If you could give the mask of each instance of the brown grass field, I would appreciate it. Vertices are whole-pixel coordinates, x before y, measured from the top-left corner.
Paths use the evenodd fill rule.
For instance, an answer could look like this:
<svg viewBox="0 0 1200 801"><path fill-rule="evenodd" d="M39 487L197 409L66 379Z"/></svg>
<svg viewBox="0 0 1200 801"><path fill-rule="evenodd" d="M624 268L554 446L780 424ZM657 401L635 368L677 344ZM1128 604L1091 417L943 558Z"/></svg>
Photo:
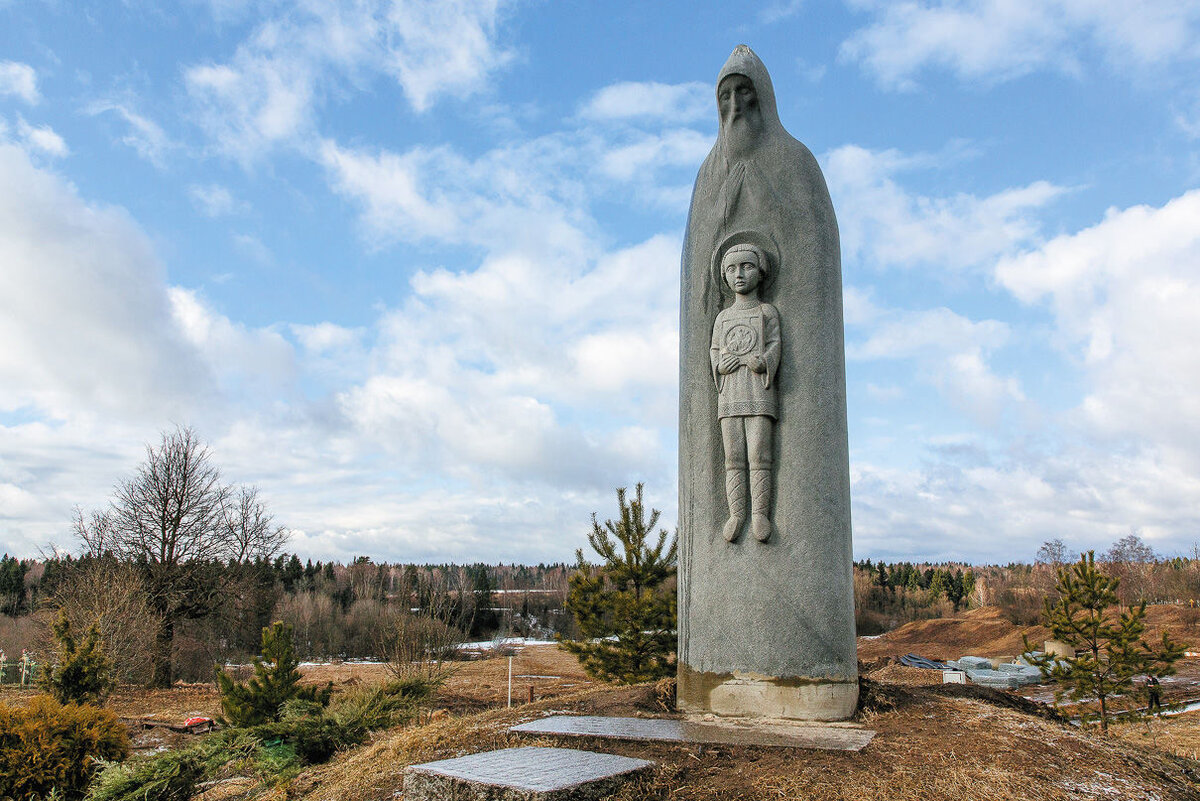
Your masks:
<svg viewBox="0 0 1200 801"><path fill-rule="evenodd" d="M964 654L991 656L1018 654L1021 631L989 610L977 610L953 619L910 624L882 637L860 640L860 657L872 667L864 684L864 706L857 723L879 733L861 753L564 738L525 738L507 733L508 726L552 712L643 716L666 714L652 686L617 687L588 680L574 657L553 646L528 646L513 658L513 708L506 708L508 661L504 656L457 664L436 699L417 723L376 734L367 745L343 752L330 763L310 769L284 786L263 790L249 781L227 780L197 797L202 801L246 798L311 801L381 801L398 797L406 765L523 744L558 745L640 757L655 761L653 773L624 789L615 801L642 799L798 799L875 801L905 799L1130 799L1134 801L1200 800L1200 712L1113 725L1110 737L1065 723L1046 707L1017 695L968 686L942 686L939 673L903 667L883 658L911 652L952 659ZM108 701L117 714L129 720L151 718L177 724L192 715L216 716L220 704L212 684L179 684L167 691L124 688ZM303 667L307 682L333 682L337 690L382 681L388 675L381 665L347 663ZM1200 660L1184 660L1178 680L1164 684L1168 701L1200 696ZM136 726L136 743L142 749L179 746L194 736ZM1151 622L1170 625L1177 638L1188 639L1170 609L1155 608ZM0 702L19 703L34 691L3 689ZM1026 693L1035 697L1048 690L1036 687Z"/></svg>

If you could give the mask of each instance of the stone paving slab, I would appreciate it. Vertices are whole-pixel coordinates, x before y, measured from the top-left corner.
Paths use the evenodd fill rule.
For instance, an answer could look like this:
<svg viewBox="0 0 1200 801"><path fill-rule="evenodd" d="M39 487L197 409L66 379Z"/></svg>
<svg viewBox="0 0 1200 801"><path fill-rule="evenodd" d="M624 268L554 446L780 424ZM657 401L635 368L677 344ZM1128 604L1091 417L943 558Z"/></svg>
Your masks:
<svg viewBox="0 0 1200 801"><path fill-rule="evenodd" d="M825 750L860 751L871 741L876 732L846 725L828 725L727 721L704 721L619 717L557 715L510 727L511 732L535 735L589 736L631 740L652 740L802 748Z"/></svg>
<svg viewBox="0 0 1200 801"><path fill-rule="evenodd" d="M405 771L403 798L407 801L592 801L608 797L629 777L653 766L653 762L614 755L564 748L522 747L494 751L410 766Z"/></svg>

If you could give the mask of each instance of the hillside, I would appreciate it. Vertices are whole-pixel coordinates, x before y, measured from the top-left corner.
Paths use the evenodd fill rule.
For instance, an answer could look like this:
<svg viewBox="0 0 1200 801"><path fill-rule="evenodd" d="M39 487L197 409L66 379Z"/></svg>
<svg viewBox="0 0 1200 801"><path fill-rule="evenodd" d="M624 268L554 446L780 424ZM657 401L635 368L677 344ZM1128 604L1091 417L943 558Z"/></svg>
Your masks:
<svg viewBox="0 0 1200 801"><path fill-rule="evenodd" d="M968 611L954 617L911 622L883 635L859 639L858 659L868 663L881 657L916 653L932 659L955 659L964 655L995 656L1016 656L1023 651L1022 635L1026 635L1039 648L1050 632L1040 626L1021 627L1013 624L995 607L985 607ZM1186 622L1186 608L1174 605L1147 606L1147 637L1152 640L1157 639L1164 627L1169 628L1173 637L1187 643L1200 643L1200 632Z"/></svg>
<svg viewBox="0 0 1200 801"><path fill-rule="evenodd" d="M1200 799L1200 763L1120 739L1103 739L1047 717L1046 712L1014 696L967 687L907 687L866 682L866 708L860 720L879 734L861 753L556 738L525 739L507 733L507 727L551 711L616 715L659 714L652 687L599 688L511 710L497 710L381 734L374 744L340 756L333 763L307 772L293 784L287 797L313 801L375 801L389 798L402 787L404 768L410 764L510 746L535 744L582 748L654 760L658 765L649 777L625 788L618 801L642 799L719 800L799 799L861 801L945 798L1014 798L1058 801L1117 798L1144 801Z"/></svg>

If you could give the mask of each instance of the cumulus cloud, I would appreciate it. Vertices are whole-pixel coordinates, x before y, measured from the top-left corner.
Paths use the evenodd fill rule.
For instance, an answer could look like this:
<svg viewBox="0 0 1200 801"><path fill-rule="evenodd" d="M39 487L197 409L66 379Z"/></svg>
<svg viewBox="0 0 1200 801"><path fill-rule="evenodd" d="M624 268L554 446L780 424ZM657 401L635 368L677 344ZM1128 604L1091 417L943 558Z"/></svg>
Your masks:
<svg viewBox="0 0 1200 801"><path fill-rule="evenodd" d="M997 375L989 364L989 355L1006 344L1010 336L1009 325L995 320L972 321L946 308L939 308L917 312L881 311L870 319L865 340L847 342L847 358L851 360L914 360L919 367L919 375L932 384L959 410L986 425L996 425L1007 410L1025 400L1017 377Z"/></svg>
<svg viewBox="0 0 1200 801"><path fill-rule="evenodd" d="M869 23L843 42L840 53L844 60L859 62L887 88L912 89L920 73L927 68L946 68L963 80L1002 81L1047 68L1071 74L1079 72L1086 48L1095 46L1114 67L1124 68L1192 61L1199 55L1200 9L1193 4L1162 0L1134 4L1079 2L1075 0L906 0L902 2L856 0L851 4L871 17Z"/></svg>
<svg viewBox="0 0 1200 801"><path fill-rule="evenodd" d="M466 96L482 89L488 76L511 60L513 54L498 43L498 30L504 13L501 1L475 2L471 0L405 0L401 2L367 2L344 7L328 4L283 5L275 16L259 25L226 63L195 64L185 71L185 82L197 108L199 121L222 152L246 162L277 145L296 144L313 133L315 108L337 87L362 81L366 75L384 75L398 82L414 111L425 112L440 95Z"/></svg>
<svg viewBox="0 0 1200 801"><path fill-rule="evenodd" d="M938 160L928 155L906 155L894 150L874 151L848 144L832 151L823 158L831 193L838 208L844 257L863 260L874 267L907 267L925 265L947 270L988 267L1000 256L1035 241L1040 231L1039 211L1065 192L1063 188L1042 180L983 197L962 193L947 197L932 197L911 193L898 182L897 176L908 171L931 168Z"/></svg>
<svg viewBox="0 0 1200 801"><path fill-rule="evenodd" d="M37 77L36 72L30 65L13 61L0 61L0 96L15 96L29 104L36 104L40 99L40 94L37 87Z"/></svg>
<svg viewBox="0 0 1200 801"><path fill-rule="evenodd" d="M704 120L715 120L715 97L712 87L702 82L691 82L680 84L666 84L655 82L621 82L604 87L592 96L581 109L580 114L583 119L602 121L657 121L677 125Z"/></svg>
<svg viewBox="0 0 1200 801"><path fill-rule="evenodd" d="M1200 520L1194 501L1200 486L1200 322L1191 311L1200 301L1200 283L1194 266L1200 261L1200 191L1191 191L1162 205L1112 209L1096 224L1000 259L994 271L997 284L1021 302L1049 314L1051 341L1044 344L1043 364L1063 359L1066 373L1079 376L1078 400L1056 414L1043 414L1041 425L1008 432L1002 440L976 432L911 440L921 457L899 465L871 452L856 459L853 468L856 547L891 558L951 558L969 548L975 558L1004 561L1022 553L1029 559L1042 541L1060 535L1074 550L1103 549L1135 527L1162 554L1187 553ZM942 332L978 337L982 355L1004 342L1005 332L945 318ZM892 332L859 351L902 353L912 351L931 336L902 336ZM1064 374L1057 392L1073 393Z"/></svg>
<svg viewBox="0 0 1200 801"><path fill-rule="evenodd" d="M15 409L29 404L52 417L66 417L83 407L123 416L173 406L204 392L203 371L173 324L162 267L141 230L122 210L88 204L62 179L33 165L24 151L12 145L0 145L0 183L10 188L0 195L0 257L0 284L0 408Z"/></svg>
<svg viewBox="0 0 1200 801"><path fill-rule="evenodd" d="M19 139L27 148L52 157L63 157L69 154L69 149L64 139L48 125L33 127L22 117L18 115L16 130Z"/></svg>
<svg viewBox="0 0 1200 801"><path fill-rule="evenodd" d="M1200 190L1193 190L1158 208L1143 206L1108 211L1103 221L1078 233L1058 236L1037 249L1002 260L996 268L996 280L1024 303L1046 306L1052 313L1059 346L1085 371L1088 391L1079 411L1092 434L1106 438L1129 438L1143 446L1174 455L1194 475L1200 466L1200 390L1200 323L1193 311L1200 302L1200 280L1195 269L1200 260Z"/></svg>

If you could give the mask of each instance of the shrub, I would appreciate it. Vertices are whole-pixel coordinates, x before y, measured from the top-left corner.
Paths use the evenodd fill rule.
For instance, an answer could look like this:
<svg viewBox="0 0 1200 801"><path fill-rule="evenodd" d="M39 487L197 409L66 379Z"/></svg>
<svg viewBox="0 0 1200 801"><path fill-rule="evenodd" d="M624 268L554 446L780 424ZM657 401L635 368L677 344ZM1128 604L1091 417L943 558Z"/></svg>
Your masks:
<svg viewBox="0 0 1200 801"><path fill-rule="evenodd" d="M121 760L129 754L129 741L125 728L111 711L87 705L63 704L48 695L34 697L23 709L0 706L0 797L34 801L56 789L62 799L82 798L100 760Z"/></svg>
<svg viewBox="0 0 1200 801"><path fill-rule="evenodd" d="M291 626L277 621L271 626L262 628L262 655L254 660L255 675L245 684L236 683L225 671L218 669L217 677L225 721L233 726L246 727L280 720L282 706L289 700L298 699L318 703L321 707L328 704L332 688L331 683L324 688L301 687L297 660L294 654Z"/></svg>
<svg viewBox="0 0 1200 801"><path fill-rule="evenodd" d="M417 681L403 682L394 681L375 687L352 690L342 695L327 709L318 702L293 698L281 705L278 720L242 728L233 728L212 734L186 749L140 758L107 768L97 782L88 801L185 801L193 796L197 783L227 775L232 765L240 775L253 775L269 786L297 775L305 764L318 764L328 760L340 749L362 743L370 731L407 720L415 713L416 705L427 695L429 686Z"/></svg>
<svg viewBox="0 0 1200 801"><path fill-rule="evenodd" d="M204 778L206 773L203 755L199 749L191 748L159 754L149 759L132 760L124 764L107 768L100 776L88 801L145 801L150 798L159 801L186 801L194 795L196 784Z"/></svg>
<svg viewBox="0 0 1200 801"><path fill-rule="evenodd" d="M99 624L93 622L83 643L78 643L72 634L69 620L65 611L61 611L52 627L54 638L58 647L57 662L46 669L42 682L43 688L61 704L78 704L99 702L107 695L112 686L111 665L101 648Z"/></svg>

